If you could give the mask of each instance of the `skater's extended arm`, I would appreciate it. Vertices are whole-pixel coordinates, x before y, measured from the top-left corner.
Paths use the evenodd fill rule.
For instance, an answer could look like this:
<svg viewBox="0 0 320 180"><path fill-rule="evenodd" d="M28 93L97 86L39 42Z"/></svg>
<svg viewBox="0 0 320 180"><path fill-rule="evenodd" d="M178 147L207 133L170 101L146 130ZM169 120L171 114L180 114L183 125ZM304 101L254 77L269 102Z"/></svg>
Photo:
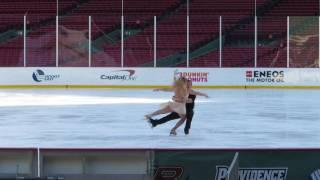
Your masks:
<svg viewBox="0 0 320 180"><path fill-rule="evenodd" d="M195 91L191 89L189 93L193 95L202 96L207 97L205 98L209 98L209 97L206 93L198 92L200 91Z"/></svg>

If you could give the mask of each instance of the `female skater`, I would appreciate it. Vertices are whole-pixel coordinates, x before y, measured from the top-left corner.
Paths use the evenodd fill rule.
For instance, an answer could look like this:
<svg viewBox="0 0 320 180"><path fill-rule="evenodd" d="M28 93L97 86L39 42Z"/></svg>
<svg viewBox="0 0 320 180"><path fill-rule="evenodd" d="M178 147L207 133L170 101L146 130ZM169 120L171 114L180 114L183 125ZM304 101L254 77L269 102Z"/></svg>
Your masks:
<svg viewBox="0 0 320 180"><path fill-rule="evenodd" d="M146 115L145 114L145 118L149 120L154 116L162 114L164 114L172 112L176 112L182 120L183 119L184 119L186 115L186 103L188 99L188 97L187 80L184 78L182 77L174 81L173 87L172 90L174 93L172 100L167 103L161 105L162 108L150 114Z"/></svg>

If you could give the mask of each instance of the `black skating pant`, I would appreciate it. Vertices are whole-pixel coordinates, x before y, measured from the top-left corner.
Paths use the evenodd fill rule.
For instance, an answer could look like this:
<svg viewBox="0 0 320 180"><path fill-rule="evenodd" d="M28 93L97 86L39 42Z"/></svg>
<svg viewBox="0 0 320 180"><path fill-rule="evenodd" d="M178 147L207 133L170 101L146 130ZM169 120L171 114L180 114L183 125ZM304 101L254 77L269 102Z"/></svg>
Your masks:
<svg viewBox="0 0 320 180"><path fill-rule="evenodd" d="M151 123L155 126L166 123L167 122L172 120L179 119L180 117L177 113L173 112L168 115L158 120L151 120ZM193 118L194 113L192 109L191 111L187 111L186 118L186 122L184 130L186 132L188 132L191 127L191 123Z"/></svg>

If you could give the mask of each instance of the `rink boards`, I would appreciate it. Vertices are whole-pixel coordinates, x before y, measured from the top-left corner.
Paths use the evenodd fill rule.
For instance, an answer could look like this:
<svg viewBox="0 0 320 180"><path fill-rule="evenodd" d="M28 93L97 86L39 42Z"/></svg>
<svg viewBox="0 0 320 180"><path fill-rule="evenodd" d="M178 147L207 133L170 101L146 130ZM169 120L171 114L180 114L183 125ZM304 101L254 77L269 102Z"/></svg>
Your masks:
<svg viewBox="0 0 320 180"><path fill-rule="evenodd" d="M201 88L320 88L320 69L316 68L311 68L307 69L301 68L45 68L30 67L26 68L1 68L0 73L0 87L5 88L35 88L39 87L54 88L65 88L63 87L77 88L143 88L166 87L171 85L174 77L184 76L192 80L195 86Z"/></svg>
<svg viewBox="0 0 320 180"><path fill-rule="evenodd" d="M41 179L78 180L98 180L103 179L114 180L118 179L125 180L172 180L177 179L200 180L221 180L225 179L226 174L236 152L239 152L239 166L238 171L240 180L259 180L263 179L274 180L289 180L302 179L319 180L320 164L320 150L314 149L213 149L201 150L193 149L185 150L173 149L169 150L159 149L35 149L31 148L29 149L0 149L0 179L31 179L37 177L41 177Z"/></svg>

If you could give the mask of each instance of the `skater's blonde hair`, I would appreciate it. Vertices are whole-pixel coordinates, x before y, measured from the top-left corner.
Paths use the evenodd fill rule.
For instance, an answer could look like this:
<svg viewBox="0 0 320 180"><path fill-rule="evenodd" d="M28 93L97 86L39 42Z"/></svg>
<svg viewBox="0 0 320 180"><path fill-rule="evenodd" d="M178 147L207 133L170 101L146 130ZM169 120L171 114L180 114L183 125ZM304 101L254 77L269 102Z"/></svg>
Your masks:
<svg viewBox="0 0 320 180"><path fill-rule="evenodd" d="M187 79L183 77L180 77L180 78L174 81L174 87L176 95L174 95L180 98L183 98L183 100L187 100L186 99L188 95L187 83Z"/></svg>

